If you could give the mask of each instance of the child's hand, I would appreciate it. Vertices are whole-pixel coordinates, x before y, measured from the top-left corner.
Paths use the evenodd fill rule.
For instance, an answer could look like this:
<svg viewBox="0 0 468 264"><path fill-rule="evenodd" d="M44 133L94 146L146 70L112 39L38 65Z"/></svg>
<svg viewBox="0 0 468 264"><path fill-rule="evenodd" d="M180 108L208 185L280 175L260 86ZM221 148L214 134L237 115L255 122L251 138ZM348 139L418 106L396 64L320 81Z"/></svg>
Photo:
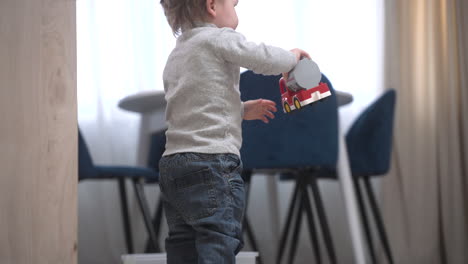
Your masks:
<svg viewBox="0 0 468 264"><path fill-rule="evenodd" d="M297 62L298 61L304 57L311 59L309 54L301 49L296 48L291 50L291 52L295 54ZM285 81L288 79L288 74L287 72L282 74Z"/></svg>
<svg viewBox="0 0 468 264"><path fill-rule="evenodd" d="M305 57L310 59L310 55L306 52L303 50L297 48L293 49L290 51L296 55L297 62L298 61L302 58Z"/></svg>
<svg viewBox="0 0 468 264"><path fill-rule="evenodd" d="M269 119L266 117L268 117L273 120L274 116L273 112L277 112L277 109L274 102L269 100L263 99L258 99L256 100L251 100L244 102L244 115L243 119L246 120L261 120L265 123L269 123Z"/></svg>

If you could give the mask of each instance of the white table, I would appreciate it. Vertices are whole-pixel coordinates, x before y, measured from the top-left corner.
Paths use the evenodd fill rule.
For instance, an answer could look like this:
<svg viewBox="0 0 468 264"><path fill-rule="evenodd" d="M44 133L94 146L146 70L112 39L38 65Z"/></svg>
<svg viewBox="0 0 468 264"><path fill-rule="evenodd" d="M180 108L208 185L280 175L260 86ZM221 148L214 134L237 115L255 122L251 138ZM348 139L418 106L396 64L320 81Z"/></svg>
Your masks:
<svg viewBox="0 0 468 264"><path fill-rule="evenodd" d="M166 128L165 121L165 113L166 102L164 98L164 91L151 90L149 91L144 91L131 95L125 97L119 101L118 106L125 110L141 114L141 119L139 132L137 162L139 166L143 166L147 165L147 157L149 149L150 137L152 133Z"/></svg>
<svg viewBox="0 0 468 264"><path fill-rule="evenodd" d="M141 121L139 134L138 160L138 164L143 166L146 165L146 161L150 140L150 135L154 132L165 128L165 120L164 111L166 104L163 91L146 91L127 96L119 101L119 107L123 109L141 114ZM345 132L340 125L339 134L339 143L338 174L341 185L347 213L353 248L355 261L356 264L362 264L366 263L365 252L362 236L362 227L359 216L355 192L351 174L345 141ZM272 214L270 219L278 219L278 192L275 179L272 177L267 177L267 186L272 208L269 212ZM336 91L338 104L340 106L353 102L352 95L344 92ZM279 231L279 225L276 221L276 227Z"/></svg>

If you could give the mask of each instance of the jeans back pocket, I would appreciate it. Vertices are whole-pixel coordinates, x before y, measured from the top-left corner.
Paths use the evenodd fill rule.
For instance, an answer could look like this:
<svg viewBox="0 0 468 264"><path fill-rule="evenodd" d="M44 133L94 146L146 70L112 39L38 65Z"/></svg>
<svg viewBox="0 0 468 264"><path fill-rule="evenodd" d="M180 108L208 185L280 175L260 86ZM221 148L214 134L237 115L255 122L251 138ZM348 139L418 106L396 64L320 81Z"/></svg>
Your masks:
<svg viewBox="0 0 468 264"><path fill-rule="evenodd" d="M217 207L216 193L216 189L214 185L212 172L208 167L197 171L188 173L177 177L173 179L173 184L171 184L173 189L169 196L174 203L179 212L186 221L191 221L196 220L213 215Z"/></svg>

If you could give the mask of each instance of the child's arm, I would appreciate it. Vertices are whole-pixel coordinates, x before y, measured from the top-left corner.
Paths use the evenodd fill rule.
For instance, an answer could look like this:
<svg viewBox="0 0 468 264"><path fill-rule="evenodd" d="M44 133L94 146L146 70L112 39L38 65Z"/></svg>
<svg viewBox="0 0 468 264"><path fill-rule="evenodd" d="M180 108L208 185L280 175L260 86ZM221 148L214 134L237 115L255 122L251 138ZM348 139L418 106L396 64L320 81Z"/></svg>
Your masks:
<svg viewBox="0 0 468 264"><path fill-rule="evenodd" d="M258 99L256 100L250 100L243 103L244 105L244 112L243 119L246 120L261 120L265 123L269 123L269 119L266 117L268 117L273 120L274 116L273 112L277 112L277 109L274 102L269 100L263 99Z"/></svg>
<svg viewBox="0 0 468 264"><path fill-rule="evenodd" d="M301 56L310 57L307 53L301 50L297 49L289 51L276 47L247 41L243 35L231 29L223 28L213 44L217 54L225 60L236 65L249 69L259 74L271 75L275 75L288 72L296 65Z"/></svg>

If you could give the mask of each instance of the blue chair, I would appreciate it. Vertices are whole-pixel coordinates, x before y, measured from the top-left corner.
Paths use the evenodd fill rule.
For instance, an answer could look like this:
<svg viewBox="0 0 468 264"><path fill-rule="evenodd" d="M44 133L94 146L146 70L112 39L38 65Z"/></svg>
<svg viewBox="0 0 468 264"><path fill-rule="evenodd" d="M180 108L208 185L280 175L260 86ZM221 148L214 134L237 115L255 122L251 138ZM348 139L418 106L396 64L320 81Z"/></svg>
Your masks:
<svg viewBox="0 0 468 264"><path fill-rule="evenodd" d="M148 182L157 182L159 178L159 174L155 171L148 168L124 166L99 166L94 164L85 141L79 129L78 140L78 146L79 158L78 162L79 166L78 177L79 175L79 181L88 180L96 180L113 179L117 180L119 185L120 199L122 209L122 213L126 243L128 253L134 253L134 251L129 218L125 180L128 179L132 180L136 196L137 196L139 206L141 210L152 246L156 251L160 251L158 241L153 227L151 223L151 216L145 196L143 187L143 183Z"/></svg>
<svg viewBox="0 0 468 264"><path fill-rule="evenodd" d="M346 136L346 140L350 164L358 202L358 205L362 219L366 238L373 263L377 263L375 251L372 239L368 217L365 207L362 193L365 190L368 198L371 213L373 215L377 230L379 236L389 263L394 264L393 259L382 219L371 185L370 180L371 176L378 176L385 175L389 170L390 166L394 116L396 96L395 90L389 89L373 103L363 111L353 124L348 132ZM359 183L359 179L363 181L365 189L363 191Z"/></svg>
<svg viewBox="0 0 468 264"><path fill-rule="evenodd" d="M359 212L362 220L366 239L372 263L377 263L377 258L372 238L368 213L365 206L363 191L367 196L370 207L370 211L374 219L378 236L382 244L386 256L389 263L394 263L384 225L370 181L371 176L383 176L388 172L390 167L393 127L396 96L395 90L390 89L364 110L354 122L346 135L346 141L353 182L356 192ZM329 170L323 170L316 176L319 178L337 179L336 170L333 169ZM291 175L283 175L283 179L290 179ZM360 180L364 183L364 187L360 184Z"/></svg>
<svg viewBox="0 0 468 264"><path fill-rule="evenodd" d="M242 101L264 98L276 102L278 110L274 118L268 125L260 121L243 122L243 145L241 149L241 155L245 170L247 174L256 169L276 169L280 171L287 171L289 175L293 175L296 182L287 216L286 223L283 230L278 251L277 263L281 263L290 228L294 228L290 246L288 263L293 264L303 212L307 216L311 240L317 264L321 262L320 252L311 201L308 194L308 186L312 189L313 199L329 259L331 263L336 263L336 256L321 197L317 182L317 173L335 169L338 157L338 115L336 94L329 80L323 74L321 82L327 83L333 95L320 102L314 103L290 114L283 114L278 82L281 76L264 76L248 71L241 75L240 83L241 97ZM294 226L290 225L295 216Z"/></svg>

